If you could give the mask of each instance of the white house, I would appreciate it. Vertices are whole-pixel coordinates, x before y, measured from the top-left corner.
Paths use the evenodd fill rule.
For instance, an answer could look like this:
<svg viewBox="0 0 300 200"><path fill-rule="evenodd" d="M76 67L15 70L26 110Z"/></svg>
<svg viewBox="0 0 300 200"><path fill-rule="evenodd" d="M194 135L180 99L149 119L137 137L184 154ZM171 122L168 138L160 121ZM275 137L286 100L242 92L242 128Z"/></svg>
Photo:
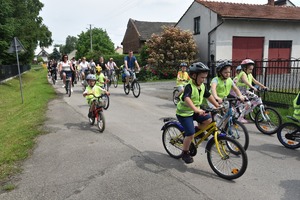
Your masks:
<svg viewBox="0 0 300 200"><path fill-rule="evenodd" d="M226 60L239 61L246 58L250 58L254 60L273 59L285 59L300 58L300 7L295 7L293 3L289 1L283 0L276 1L270 0L264 5L259 5L239 3L234 3L216 2L201 0L195 0L177 23L176 25L182 29L191 31L198 46L199 50L199 59L206 63L211 61Z"/></svg>

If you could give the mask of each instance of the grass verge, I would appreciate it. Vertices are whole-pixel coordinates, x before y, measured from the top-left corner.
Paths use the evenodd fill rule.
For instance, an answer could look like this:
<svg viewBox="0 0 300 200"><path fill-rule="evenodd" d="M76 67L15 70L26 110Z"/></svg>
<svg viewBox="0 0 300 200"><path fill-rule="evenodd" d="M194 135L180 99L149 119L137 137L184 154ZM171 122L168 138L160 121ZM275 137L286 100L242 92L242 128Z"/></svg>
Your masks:
<svg viewBox="0 0 300 200"><path fill-rule="evenodd" d="M21 169L18 163L28 157L35 143L35 139L37 135L43 134L43 130L41 128L45 120L45 110L46 112L48 102L56 96L56 94L53 88L48 82L46 77L47 73L45 68L34 66L29 72L22 74L22 87L24 103L22 104L21 94L19 82L19 78L17 77L4 83L0 84L0 143L0 183L1 189L5 189L9 184L8 188L12 188L10 184L6 182L9 180L10 176L21 170Z"/></svg>

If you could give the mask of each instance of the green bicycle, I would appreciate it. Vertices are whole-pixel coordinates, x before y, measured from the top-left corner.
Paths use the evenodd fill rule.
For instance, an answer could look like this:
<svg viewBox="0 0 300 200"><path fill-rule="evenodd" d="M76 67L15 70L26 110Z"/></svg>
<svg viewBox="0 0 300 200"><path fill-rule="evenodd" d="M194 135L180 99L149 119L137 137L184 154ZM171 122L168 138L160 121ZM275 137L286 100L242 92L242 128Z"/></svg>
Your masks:
<svg viewBox="0 0 300 200"><path fill-rule="evenodd" d="M205 130L200 130L195 133L194 138L190 146L189 152L191 156L195 156L197 153L197 149L202 142L206 140L209 136L213 135L213 137L208 141L206 145L205 150L207 154L207 159L210 166L215 173L222 178L229 180L238 178L244 174L247 168L248 160L246 152L240 143L235 140L231 138L226 136L226 133L222 133L218 128L216 123L212 117L212 122L207 126ZM167 118L163 118L164 124L161 130L163 131L162 135L162 139L163 145L168 154L172 157L178 159L182 157L182 151L184 135L184 129L178 120L174 118L169 117ZM206 112L211 112L211 115L213 116L220 111L220 107L216 109L206 109L205 108ZM206 134L202 136L204 132Z"/></svg>

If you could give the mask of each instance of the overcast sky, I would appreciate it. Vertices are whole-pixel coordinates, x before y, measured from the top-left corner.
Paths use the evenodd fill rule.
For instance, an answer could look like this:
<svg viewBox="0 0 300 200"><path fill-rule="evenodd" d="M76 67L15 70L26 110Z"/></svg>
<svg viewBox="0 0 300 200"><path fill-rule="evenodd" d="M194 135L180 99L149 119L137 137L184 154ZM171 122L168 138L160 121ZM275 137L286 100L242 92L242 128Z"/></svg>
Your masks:
<svg viewBox="0 0 300 200"><path fill-rule="evenodd" d="M65 41L68 35L77 37L81 32L85 32L90 26L105 29L115 46L120 46L124 36L129 18L141 21L177 22L192 3L194 0L113 0L39 0L45 5L39 15L43 18L45 24L49 29L52 32L53 44L65 44ZM269 0L218 0L225 2L247 3L256 4L266 4ZM300 0L291 0L296 6L300 6Z"/></svg>

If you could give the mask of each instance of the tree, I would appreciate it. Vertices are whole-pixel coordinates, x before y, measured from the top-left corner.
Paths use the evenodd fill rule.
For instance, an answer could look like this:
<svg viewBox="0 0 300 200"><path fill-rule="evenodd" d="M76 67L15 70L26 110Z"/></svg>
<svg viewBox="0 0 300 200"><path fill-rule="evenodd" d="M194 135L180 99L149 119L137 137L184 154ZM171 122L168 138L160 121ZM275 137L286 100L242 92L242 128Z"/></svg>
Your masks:
<svg viewBox="0 0 300 200"><path fill-rule="evenodd" d="M76 46L77 54L76 52L76 57L79 58L84 56L88 58L92 58L96 61L100 55L112 54L116 53L114 51L114 44L109 37L107 33L107 32L100 28L93 28L93 29L83 32L79 35L78 36L78 40ZM90 31L92 31L92 51L91 48L91 43Z"/></svg>
<svg viewBox="0 0 300 200"><path fill-rule="evenodd" d="M0 0L1 9L0 18L0 63L7 64L15 63L15 55L8 54L7 50L13 38L13 37L17 37L22 43L26 50L26 52L19 55L19 59L21 63L28 63L32 61L34 56L34 51L39 44L41 48L42 47L49 47L52 43L52 33L48 30L47 26L42 23L43 19L38 15L44 5L38 0Z"/></svg>
<svg viewBox="0 0 300 200"><path fill-rule="evenodd" d="M68 54L72 52L72 51L76 49L77 37L71 36L69 35L66 39L65 45L61 45L60 48L60 52L63 54Z"/></svg>
<svg viewBox="0 0 300 200"><path fill-rule="evenodd" d="M52 59L56 60L57 61L61 59L61 55L57 49L56 47L52 50L54 51L50 54L49 58Z"/></svg>
<svg viewBox="0 0 300 200"><path fill-rule="evenodd" d="M180 62L185 62L190 63L194 61L197 51L196 44L194 40L191 32L182 30L176 27L166 26L163 28L163 32L159 35L153 34L150 39L146 42L147 50L149 56L148 59L148 64L155 68L160 77L166 78L175 77L178 69Z"/></svg>

